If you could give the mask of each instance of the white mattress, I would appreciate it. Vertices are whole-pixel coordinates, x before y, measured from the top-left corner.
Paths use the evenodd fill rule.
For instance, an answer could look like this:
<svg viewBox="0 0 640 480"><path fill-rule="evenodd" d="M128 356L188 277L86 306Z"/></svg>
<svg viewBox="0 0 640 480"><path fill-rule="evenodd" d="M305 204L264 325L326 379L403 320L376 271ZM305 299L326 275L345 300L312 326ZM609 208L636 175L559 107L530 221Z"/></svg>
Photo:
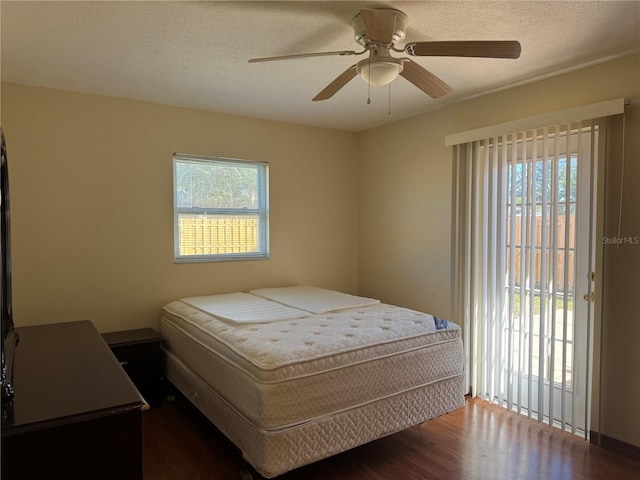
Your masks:
<svg viewBox="0 0 640 480"><path fill-rule="evenodd" d="M310 421L319 421L357 407L361 407L447 379L460 377L463 371L462 345L459 326L450 323L447 329L436 330L433 316L427 314L380 303L322 314L311 314L302 318L264 323L231 325L223 320L181 301L175 301L164 307L161 319L161 331L168 349L172 352L255 428L276 432Z"/></svg>

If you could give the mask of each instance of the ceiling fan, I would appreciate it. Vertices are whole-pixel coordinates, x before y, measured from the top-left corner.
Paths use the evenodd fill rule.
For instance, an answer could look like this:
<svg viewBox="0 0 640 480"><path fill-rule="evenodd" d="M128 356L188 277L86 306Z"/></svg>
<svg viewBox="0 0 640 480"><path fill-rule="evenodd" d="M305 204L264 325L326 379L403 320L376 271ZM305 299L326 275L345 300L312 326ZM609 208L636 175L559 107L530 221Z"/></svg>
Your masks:
<svg viewBox="0 0 640 480"><path fill-rule="evenodd" d="M516 59L520 57L521 47L519 41L435 41L407 43L402 49L395 46L405 38L408 16L402 11L389 8L361 9L352 20L355 39L364 49L358 52L350 50L297 54L249 59L250 63L334 55L345 56L369 53L368 57L351 66L314 97L313 101L329 99L358 74L370 85L380 86L389 84L400 75L433 98L438 98L451 92L452 88L441 79L410 59L392 57L391 52L405 53L412 56L446 56L500 58Z"/></svg>

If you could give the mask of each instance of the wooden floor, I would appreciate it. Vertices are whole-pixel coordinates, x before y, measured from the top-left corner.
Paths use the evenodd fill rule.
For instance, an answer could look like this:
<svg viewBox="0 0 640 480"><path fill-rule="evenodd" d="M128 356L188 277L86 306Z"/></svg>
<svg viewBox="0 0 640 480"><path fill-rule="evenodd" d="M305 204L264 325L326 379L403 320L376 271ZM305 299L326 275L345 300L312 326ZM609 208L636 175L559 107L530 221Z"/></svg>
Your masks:
<svg viewBox="0 0 640 480"><path fill-rule="evenodd" d="M370 480L489 479L493 480L544 479L595 479L618 480L640 478L640 459L633 459L603 449L483 401L469 399L464 408L404 431L308 466L302 467L277 478L282 480ZM173 402L165 402L161 407L144 412L144 480L221 480L240 479L241 454L183 398L179 397ZM262 478L254 473L254 479Z"/></svg>

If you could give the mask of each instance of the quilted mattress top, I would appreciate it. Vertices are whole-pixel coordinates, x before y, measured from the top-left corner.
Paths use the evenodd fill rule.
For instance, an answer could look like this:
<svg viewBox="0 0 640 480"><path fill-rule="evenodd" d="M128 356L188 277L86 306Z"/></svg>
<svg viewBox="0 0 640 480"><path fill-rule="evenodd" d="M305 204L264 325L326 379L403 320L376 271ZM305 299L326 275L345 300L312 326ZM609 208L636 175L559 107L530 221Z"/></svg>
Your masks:
<svg viewBox="0 0 640 480"><path fill-rule="evenodd" d="M163 315L183 331L187 335L213 353L235 364L251 377L262 382L276 382L342 367L384 356L389 356L460 337L460 329L456 324L443 322L428 314L400 307L375 302L361 307L341 309L321 314L304 313L301 317L261 323L230 322L179 299L163 307Z"/></svg>

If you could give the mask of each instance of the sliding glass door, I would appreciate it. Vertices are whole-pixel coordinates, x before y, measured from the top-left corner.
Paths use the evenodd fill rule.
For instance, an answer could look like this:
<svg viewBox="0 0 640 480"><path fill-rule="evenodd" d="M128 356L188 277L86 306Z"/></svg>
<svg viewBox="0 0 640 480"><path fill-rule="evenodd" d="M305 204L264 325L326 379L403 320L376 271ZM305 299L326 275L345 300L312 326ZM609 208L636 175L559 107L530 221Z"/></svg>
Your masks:
<svg viewBox="0 0 640 480"><path fill-rule="evenodd" d="M503 368L504 384L499 388L508 406L576 433L588 431L589 373L591 369L590 339L592 324L590 302L594 237L593 232L592 185L592 146L597 152L597 132L596 128L566 125L536 132L527 138L524 134L499 148L506 148L506 235L504 247L506 265L504 293L506 309L502 335L505 342L507 361Z"/></svg>

